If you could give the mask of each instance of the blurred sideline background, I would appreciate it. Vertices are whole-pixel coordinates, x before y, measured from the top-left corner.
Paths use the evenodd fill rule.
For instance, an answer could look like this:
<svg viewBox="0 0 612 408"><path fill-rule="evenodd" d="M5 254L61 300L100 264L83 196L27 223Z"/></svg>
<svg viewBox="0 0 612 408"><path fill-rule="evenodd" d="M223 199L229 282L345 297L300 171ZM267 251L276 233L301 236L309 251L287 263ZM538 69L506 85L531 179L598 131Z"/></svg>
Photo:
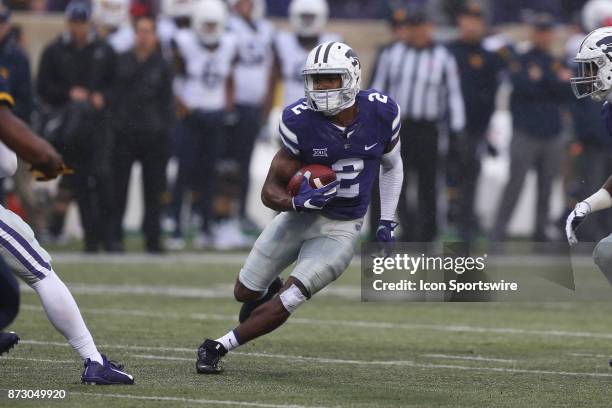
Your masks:
<svg viewBox="0 0 612 408"><path fill-rule="evenodd" d="M378 49L392 40L388 16L400 2L388 2L385 7L379 5L386 2L361 1L329 1L330 19L325 31L339 33L360 55L364 74L363 84L369 83ZM567 41L576 29L569 25L579 17L584 1L554 1L534 2L484 1L487 18L491 25L489 34L498 36L517 47L528 39L531 24L524 21L533 13L545 12L553 16L555 37L553 53L564 60ZM476 197L476 210L483 228L488 229L492 226L504 186L508 180L509 146L512 135L512 119L509 109L510 85L506 83L499 87L495 112L486 138L498 149L498 156L483 156ZM31 60L33 76L38 72L38 66L43 48L65 28L65 16L61 12L63 5L54 5L55 10L43 10L46 6L34 2L29 4L30 11L15 11L12 16L12 23L21 26L25 47ZM251 186L248 199L247 212L261 229L275 214L261 204L259 194L270 162L279 145L274 131L271 138L256 140L250 172ZM536 192L536 176L530 171L508 227L509 236L526 236L534 232ZM417 1L419 7L425 8L435 25L435 39L448 43L457 37L457 29L454 23L454 16L465 2L440 1ZM139 231L143 214L143 202L140 165L136 164L132 170L127 209L123 221L124 227L129 231ZM562 177L556 177L550 198L550 221L561 217L568 206L564 190ZM278 30L291 30L286 17L288 2L271 0L266 3L271 22ZM65 239L80 238L82 234L77 210L73 202L69 210L64 233ZM278 116L282 105L282 87L277 89L274 106L269 118L269 129L276 129ZM36 191L55 190L57 182L47 184L35 183L34 187ZM565 124L562 137L569 143L575 138L570 126ZM170 180L176 175L177 167L175 160L171 160L168 167L168 173ZM563 164L568 161L568 157L558 157ZM439 222L444 232L445 221ZM17 4L16 9L29 7ZM444 198L438 205L445 207Z"/></svg>

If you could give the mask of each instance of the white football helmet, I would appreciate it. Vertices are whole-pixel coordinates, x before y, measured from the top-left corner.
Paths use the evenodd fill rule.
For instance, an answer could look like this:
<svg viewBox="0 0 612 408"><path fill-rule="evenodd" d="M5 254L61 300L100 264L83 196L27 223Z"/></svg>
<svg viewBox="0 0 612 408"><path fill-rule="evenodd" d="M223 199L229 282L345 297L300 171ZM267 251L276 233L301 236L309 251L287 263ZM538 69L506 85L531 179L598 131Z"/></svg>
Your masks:
<svg viewBox="0 0 612 408"><path fill-rule="evenodd" d="M582 13L582 23L585 29L589 32L598 28L612 25L612 0L590 0L583 6Z"/></svg>
<svg viewBox="0 0 612 408"><path fill-rule="evenodd" d="M320 35L328 21L329 11L327 0L292 0L289 6L289 22L292 30L301 36L308 37L314 37Z"/></svg>
<svg viewBox="0 0 612 408"><path fill-rule="evenodd" d="M579 72L577 77L571 78L570 82L574 93L578 99L590 96L594 101L604 101L608 96L612 87L612 27L602 27L593 31L585 37L574 60L578 64Z"/></svg>
<svg viewBox="0 0 612 408"><path fill-rule="evenodd" d="M340 42L328 42L317 46L309 53L302 74L304 78L306 99L310 109L322 112L327 116L332 116L353 105L361 86L361 68L358 56L348 45ZM341 88L325 90L315 90L313 76L319 74L339 74L343 80Z"/></svg>
<svg viewBox="0 0 612 408"><path fill-rule="evenodd" d="M193 27L199 38L205 45L210 45L217 44L225 30L225 26L228 14L227 8L225 4L222 0L201 0L196 7L193 23Z"/></svg>
<svg viewBox="0 0 612 408"><path fill-rule="evenodd" d="M129 14L130 0L94 0L92 7L92 18L93 22L99 25L116 28L122 24L129 21Z"/></svg>
<svg viewBox="0 0 612 408"><path fill-rule="evenodd" d="M197 0L162 0L161 5L161 14L173 19L177 18L190 17L193 15L196 6Z"/></svg>

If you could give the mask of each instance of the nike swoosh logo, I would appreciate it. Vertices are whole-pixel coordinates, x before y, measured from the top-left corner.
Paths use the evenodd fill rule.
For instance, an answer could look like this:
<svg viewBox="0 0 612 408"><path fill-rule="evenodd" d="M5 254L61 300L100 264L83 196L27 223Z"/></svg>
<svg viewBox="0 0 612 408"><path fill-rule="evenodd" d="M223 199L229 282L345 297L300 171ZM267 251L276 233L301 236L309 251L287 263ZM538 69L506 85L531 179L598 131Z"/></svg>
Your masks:
<svg viewBox="0 0 612 408"><path fill-rule="evenodd" d="M370 150L378 144L379 143L374 143L373 145L369 146L366 145L365 147L365 151L369 151Z"/></svg>
<svg viewBox="0 0 612 408"><path fill-rule="evenodd" d="M126 376L131 380L133 380L133 376L122 371L115 369L111 367L108 367L113 371L119 373Z"/></svg>
<svg viewBox="0 0 612 408"><path fill-rule="evenodd" d="M304 206L305 208L319 210L323 208L310 204L310 200L307 200L304 204Z"/></svg>

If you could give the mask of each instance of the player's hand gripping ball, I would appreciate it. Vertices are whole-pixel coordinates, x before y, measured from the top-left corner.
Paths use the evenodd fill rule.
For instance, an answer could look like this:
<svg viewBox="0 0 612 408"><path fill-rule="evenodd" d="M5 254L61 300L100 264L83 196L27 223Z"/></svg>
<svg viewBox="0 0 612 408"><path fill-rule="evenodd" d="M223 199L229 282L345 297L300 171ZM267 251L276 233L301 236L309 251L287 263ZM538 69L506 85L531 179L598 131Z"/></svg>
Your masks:
<svg viewBox="0 0 612 408"><path fill-rule="evenodd" d="M312 164L303 167L294 174L288 183L287 190L290 195L294 197L298 195L302 183L306 172L310 172L309 182L310 180L310 186L314 189L320 188L336 180L336 173L330 168L326 166L318 164Z"/></svg>
<svg viewBox="0 0 612 408"><path fill-rule="evenodd" d="M290 180L287 187L287 192L293 196L293 205L295 210L299 212L304 212L319 211L333 198L337 195L337 187L340 182L336 177L335 172L329 167L317 164L302 167Z"/></svg>

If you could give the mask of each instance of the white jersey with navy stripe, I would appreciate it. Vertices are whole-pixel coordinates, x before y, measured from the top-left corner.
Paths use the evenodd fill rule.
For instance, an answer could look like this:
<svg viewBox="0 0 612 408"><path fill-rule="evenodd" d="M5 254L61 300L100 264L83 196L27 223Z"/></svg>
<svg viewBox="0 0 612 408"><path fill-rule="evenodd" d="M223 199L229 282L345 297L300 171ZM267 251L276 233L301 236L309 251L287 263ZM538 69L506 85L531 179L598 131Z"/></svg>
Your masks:
<svg viewBox="0 0 612 408"><path fill-rule="evenodd" d="M186 65L186 77L178 77L174 84L175 94L180 97L183 102L189 109L199 109L205 111L217 111L225 109L226 103L226 86L228 79L232 72L232 65L236 56L236 37L230 33L223 34L217 48L210 50L203 45L195 33L190 30L180 30L176 36L178 50Z"/></svg>
<svg viewBox="0 0 612 408"><path fill-rule="evenodd" d="M308 55L311 50L305 48L299 43L297 35L292 32L279 32L275 39L275 48L278 56L283 82L284 93L283 102L283 106L286 106L305 96L304 87L304 81L302 76L302 72ZM319 39L318 44L333 41L341 41L340 35L329 33L323 33Z"/></svg>
<svg viewBox="0 0 612 408"><path fill-rule="evenodd" d="M265 100L269 86L269 77L273 59L272 43L275 35L274 27L268 21L260 20L250 23L238 16L232 15L228 21L227 28L237 37L237 57L234 78L235 100L237 104L252 106L261 105Z"/></svg>

